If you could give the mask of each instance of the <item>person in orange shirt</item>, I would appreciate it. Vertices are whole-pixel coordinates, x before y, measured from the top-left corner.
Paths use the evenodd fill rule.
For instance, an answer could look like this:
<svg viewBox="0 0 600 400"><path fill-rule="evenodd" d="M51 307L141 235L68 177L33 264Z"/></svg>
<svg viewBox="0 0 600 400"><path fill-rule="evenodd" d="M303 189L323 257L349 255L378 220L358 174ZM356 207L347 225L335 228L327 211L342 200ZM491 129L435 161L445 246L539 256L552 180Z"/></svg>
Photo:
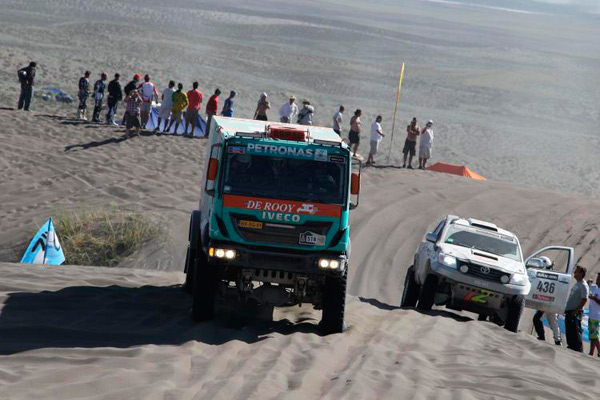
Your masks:
<svg viewBox="0 0 600 400"><path fill-rule="evenodd" d="M194 136L194 132L197 124L199 113L202 103L203 99L203 95L198 89L198 82L193 82L193 89L187 92L188 104L186 116L186 121L185 134L187 134L192 137ZM187 133L190 123L192 128L189 134Z"/></svg>

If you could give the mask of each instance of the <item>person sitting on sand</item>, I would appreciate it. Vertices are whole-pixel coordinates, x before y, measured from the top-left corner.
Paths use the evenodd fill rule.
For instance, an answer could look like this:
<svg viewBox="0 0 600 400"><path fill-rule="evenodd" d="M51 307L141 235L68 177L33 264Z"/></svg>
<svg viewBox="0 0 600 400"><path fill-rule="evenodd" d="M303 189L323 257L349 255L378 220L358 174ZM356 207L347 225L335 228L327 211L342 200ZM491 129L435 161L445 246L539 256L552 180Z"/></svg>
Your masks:
<svg viewBox="0 0 600 400"><path fill-rule="evenodd" d="M413 169L412 164L413 157L416 155L416 144L417 138L420 133L420 129L417 123L417 118L413 117L412 121L407 127L407 134L404 145L403 152L403 163L402 168ZM407 165L407 157L408 159L408 168Z"/></svg>
<svg viewBox="0 0 600 400"><path fill-rule="evenodd" d="M267 121L268 119L267 115L267 111L271 108L267 93L263 92L260 96L254 115L254 119L257 120Z"/></svg>
<svg viewBox="0 0 600 400"><path fill-rule="evenodd" d="M367 162L367 165L375 164L374 157L378 151L378 147L380 142L384 136L381 125L382 118L379 114L376 119L371 126L371 131L370 150Z"/></svg>
<svg viewBox="0 0 600 400"><path fill-rule="evenodd" d="M350 121L349 142L354 156L355 154L356 156L360 141L361 123L360 116L362 115L362 111L359 109L357 109L354 114Z"/></svg>
<svg viewBox="0 0 600 400"><path fill-rule="evenodd" d="M87 106L87 100L90 94L90 82L89 84L90 71L85 71L84 76L79 79L78 86L78 96L79 100L78 111L78 119L83 120L87 120L86 114Z"/></svg>
<svg viewBox="0 0 600 400"><path fill-rule="evenodd" d="M187 92L188 104L186 115L186 121L185 134L187 134L188 128L191 124L191 129L189 134L190 138L194 136L194 132L197 124L199 113L203 100L203 96L200 90L198 90L199 82L193 82L191 90Z"/></svg>
<svg viewBox="0 0 600 400"><path fill-rule="evenodd" d="M140 131L141 124L140 123L140 116L142 99L137 90L135 88L129 92L129 94L125 99L127 112L126 133L126 137L134 136L138 136ZM135 133L131 136L131 129L135 127Z"/></svg>
<svg viewBox="0 0 600 400"><path fill-rule="evenodd" d="M421 136L419 150L419 169L425 170L427 162L431 157L433 140L434 138L433 128L432 130L433 121L429 120L427 123L425 128L421 131L420 136Z"/></svg>
<svg viewBox="0 0 600 400"><path fill-rule="evenodd" d="M171 80L168 85L168 87L163 90L161 98L161 106L160 110L158 114L157 125L155 129L155 133L159 133L160 129L161 120L165 119L164 120L163 132L167 133L167 129L171 116L173 103L172 102L172 97L175 90L175 81Z"/></svg>
<svg viewBox="0 0 600 400"><path fill-rule="evenodd" d="M170 124L167 130L171 133L171 128L175 122L175 129L173 134L177 135L178 128L180 123L182 123L183 110L185 109L188 104L187 94L183 91L183 84L178 82L178 89L173 93L172 98L172 115Z"/></svg>

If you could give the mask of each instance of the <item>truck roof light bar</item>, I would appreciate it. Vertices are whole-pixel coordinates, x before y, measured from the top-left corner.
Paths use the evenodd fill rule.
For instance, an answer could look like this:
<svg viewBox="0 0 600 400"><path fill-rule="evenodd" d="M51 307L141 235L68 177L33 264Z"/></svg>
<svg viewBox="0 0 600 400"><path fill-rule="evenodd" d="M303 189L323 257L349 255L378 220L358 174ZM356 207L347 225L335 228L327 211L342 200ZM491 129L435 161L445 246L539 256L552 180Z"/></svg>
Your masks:
<svg viewBox="0 0 600 400"><path fill-rule="evenodd" d="M256 131L252 132L236 132L235 135L237 137L244 137L257 138L261 138L265 137L265 133L263 132Z"/></svg>
<svg viewBox="0 0 600 400"><path fill-rule="evenodd" d="M314 139L313 142L315 144L330 146L341 147L342 143L341 141L337 141L321 139Z"/></svg>
<svg viewBox="0 0 600 400"><path fill-rule="evenodd" d="M305 129L293 127L278 125L269 125L266 127L266 131L269 138L275 139L295 141L304 142L308 142L310 136L310 132L307 127Z"/></svg>

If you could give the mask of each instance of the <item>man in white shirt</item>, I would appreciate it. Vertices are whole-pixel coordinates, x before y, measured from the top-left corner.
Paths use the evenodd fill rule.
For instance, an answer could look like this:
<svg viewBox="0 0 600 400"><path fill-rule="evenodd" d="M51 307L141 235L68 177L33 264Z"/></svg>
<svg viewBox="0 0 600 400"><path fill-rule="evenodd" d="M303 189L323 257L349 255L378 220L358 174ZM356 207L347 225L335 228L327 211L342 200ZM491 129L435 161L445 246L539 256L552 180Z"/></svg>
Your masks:
<svg viewBox="0 0 600 400"><path fill-rule="evenodd" d="M375 121L371 124L371 129L370 150L367 162L367 165L375 164L374 157L377 153L379 144L382 139L385 135L384 135L380 124L382 120L382 116L377 116Z"/></svg>
<svg viewBox="0 0 600 400"><path fill-rule="evenodd" d="M138 89L140 93L142 99L141 114L141 129L145 129L150 116L151 111L152 101L158 98L158 93L155 86L151 81L151 77L145 74L143 83L139 85Z"/></svg>
<svg viewBox="0 0 600 400"><path fill-rule="evenodd" d="M589 305L589 315L588 326L590 343L591 343L589 356L594 356L594 349L596 349L596 353L600 358L600 343L599 339L600 317L600 273L598 273L596 279L596 284L590 286Z"/></svg>
<svg viewBox="0 0 600 400"><path fill-rule="evenodd" d="M337 134L341 136L341 130L343 119L343 112L346 110L342 104L339 108L338 112L336 112L333 116L333 129Z"/></svg>
<svg viewBox="0 0 600 400"><path fill-rule="evenodd" d="M282 104L279 111L280 122L285 123L291 123L294 119L294 118L298 113L298 107L295 102L296 99L295 96L290 96L288 101Z"/></svg>
<svg viewBox="0 0 600 400"><path fill-rule="evenodd" d="M429 120L426 125L424 129L420 132L419 157L419 169L425 169L427 161L431 158L431 153L433 140L434 136L432 126L434 121Z"/></svg>
<svg viewBox="0 0 600 400"><path fill-rule="evenodd" d="M175 91L174 87L175 85L175 81L171 80L167 88L163 90L161 100L161 107L158 116L157 127L156 125L155 132L158 132L160 129L160 123L164 118L164 123L163 132L166 133L172 110L172 96Z"/></svg>

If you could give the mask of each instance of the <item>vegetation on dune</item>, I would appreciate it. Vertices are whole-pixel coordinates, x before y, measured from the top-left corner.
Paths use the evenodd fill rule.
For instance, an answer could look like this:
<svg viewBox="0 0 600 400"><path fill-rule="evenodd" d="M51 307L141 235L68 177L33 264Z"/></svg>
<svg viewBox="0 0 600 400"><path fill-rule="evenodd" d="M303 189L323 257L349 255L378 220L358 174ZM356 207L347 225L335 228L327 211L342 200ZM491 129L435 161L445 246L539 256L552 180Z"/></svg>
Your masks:
<svg viewBox="0 0 600 400"><path fill-rule="evenodd" d="M66 264L104 266L116 266L124 258L132 254L145 243L164 234L161 225L138 212L124 211L114 207L109 208L87 209L79 211L59 211L54 219L56 230L62 245L66 259Z"/></svg>

